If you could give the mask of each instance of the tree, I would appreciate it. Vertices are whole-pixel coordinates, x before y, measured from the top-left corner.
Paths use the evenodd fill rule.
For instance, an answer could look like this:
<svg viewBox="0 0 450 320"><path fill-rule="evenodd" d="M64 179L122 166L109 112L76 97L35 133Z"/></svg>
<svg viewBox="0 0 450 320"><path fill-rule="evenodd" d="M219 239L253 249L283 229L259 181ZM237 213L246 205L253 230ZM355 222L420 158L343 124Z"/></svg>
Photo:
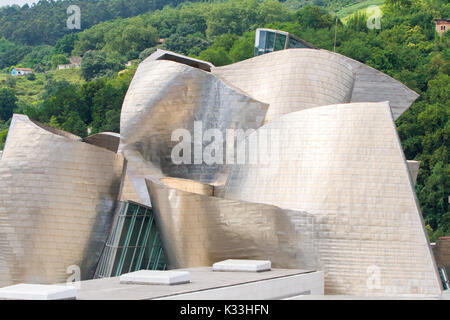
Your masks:
<svg viewBox="0 0 450 320"><path fill-rule="evenodd" d="M68 131L72 133L81 137L86 137L87 135L87 127L85 123L83 121L78 113L74 111L70 111L67 116L65 121L61 126L63 130Z"/></svg>
<svg viewBox="0 0 450 320"><path fill-rule="evenodd" d="M367 14L364 12L357 11L348 18L347 23L346 22L347 27L359 32L367 32L368 30L367 26L367 22L369 18Z"/></svg>
<svg viewBox="0 0 450 320"><path fill-rule="evenodd" d="M119 60L109 59L104 51L88 51L83 57L81 67L82 76L87 80L93 79L93 78L106 75L115 72L119 71L122 66Z"/></svg>
<svg viewBox="0 0 450 320"><path fill-rule="evenodd" d="M241 61L253 57L254 53L255 33L253 32L246 32L243 36L236 40L233 45L229 52L230 58L235 62Z"/></svg>
<svg viewBox="0 0 450 320"><path fill-rule="evenodd" d="M430 176L426 179L424 187L419 191L418 196L422 205L423 210L427 211L426 222L435 230L440 227L444 227L443 220L448 224L448 212L449 208L448 203L448 192L450 192L450 180L448 179L450 172L450 165L446 165L442 162L438 162L433 169ZM446 224L445 227L445 231L450 230L450 225Z"/></svg>
<svg viewBox="0 0 450 320"><path fill-rule="evenodd" d="M329 28L333 26L335 21L333 17L324 10L316 6L312 6L308 5L297 11L296 16L298 23L302 26L306 28L312 28L316 29L323 28Z"/></svg>
<svg viewBox="0 0 450 320"><path fill-rule="evenodd" d="M155 47L151 47L153 48L148 48L143 50L139 55L139 60L142 61L144 60L155 52L156 52L157 48Z"/></svg>
<svg viewBox="0 0 450 320"><path fill-rule="evenodd" d="M0 131L0 150L3 150L4 148L5 143L6 141L7 135L9 130L7 129Z"/></svg>
<svg viewBox="0 0 450 320"><path fill-rule="evenodd" d="M210 44L201 34L197 34L189 35L185 37L175 34L165 39L163 46L165 49L186 55L192 55L196 56L202 51L208 48Z"/></svg>
<svg viewBox="0 0 450 320"><path fill-rule="evenodd" d="M388 6L395 8L401 8L399 7L408 8L412 5L411 0L385 0L385 4Z"/></svg>
<svg viewBox="0 0 450 320"><path fill-rule="evenodd" d="M76 40L78 40L78 34L76 33L71 33L66 35L65 35L60 39L56 42L54 49L54 53L59 54L70 55L74 47Z"/></svg>
<svg viewBox="0 0 450 320"><path fill-rule="evenodd" d="M67 64L70 62L68 58L65 55L61 54L56 54L58 55L54 55L51 59L51 63L53 68L55 68L59 65Z"/></svg>
<svg viewBox="0 0 450 320"><path fill-rule="evenodd" d="M32 81L36 80L36 75L34 73L30 73L26 75L27 80Z"/></svg>
<svg viewBox="0 0 450 320"><path fill-rule="evenodd" d="M0 119L4 120L4 121L8 120L12 117L14 109L16 109L17 105L17 98L15 95L14 90L13 90L9 88L3 88L1 89L0 90Z"/></svg>
<svg viewBox="0 0 450 320"><path fill-rule="evenodd" d="M227 52L222 48L217 49L211 48L209 48L201 52L198 58L202 60L210 62L216 66L221 66L229 64L233 63L232 62L231 58L229 57Z"/></svg>

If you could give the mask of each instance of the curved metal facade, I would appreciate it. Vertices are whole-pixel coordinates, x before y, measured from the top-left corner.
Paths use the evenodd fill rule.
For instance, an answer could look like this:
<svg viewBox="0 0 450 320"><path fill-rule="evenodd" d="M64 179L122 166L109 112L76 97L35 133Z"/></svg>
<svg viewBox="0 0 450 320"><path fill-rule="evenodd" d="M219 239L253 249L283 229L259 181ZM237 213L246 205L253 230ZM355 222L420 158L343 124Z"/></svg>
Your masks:
<svg viewBox="0 0 450 320"><path fill-rule="evenodd" d="M349 58L323 50L291 49L267 54L228 66L210 69L212 74L170 61L155 61L149 58L139 67L125 100L121 121L122 136L120 149L130 164L127 173L141 198L149 195L162 233L162 239L170 267L185 267L202 265L226 258L270 258L279 267L306 266L326 271L326 294L395 295L407 294L434 295L440 292L439 278L429 245L411 179L393 121L411 105L418 95L390 77ZM169 134L180 127L192 132L193 122L201 119L207 128L219 128L222 133L229 128L258 128L246 138L251 153L260 151L250 141L257 141L262 133L268 132L279 139L269 143L277 153L261 155L271 160L266 164L247 164L224 167L209 166L204 163L188 166L174 166L169 155L173 145L169 140ZM306 255L295 255L293 251L302 252L303 243L310 243ZM230 117L237 115L240 120L237 125ZM144 178L148 188L143 189ZM249 113L248 105L254 106Z"/></svg>
<svg viewBox="0 0 450 320"><path fill-rule="evenodd" d="M115 203L118 195L123 163L123 158L110 151L82 142L80 138L56 129L50 128L52 132L48 131L46 126L31 121L24 115L14 115L10 128L0 167L0 287L16 283L52 283L65 282L73 270L67 270L71 265L80 267L81 279L92 278L111 225Z"/></svg>
<svg viewBox="0 0 450 320"><path fill-rule="evenodd" d="M227 82L239 88L256 99L270 104L266 117L265 122L271 121L279 116L289 113L319 106L350 102L354 81L354 74L350 65L338 56L326 51L311 49L289 49L266 54L227 66L212 69L212 73Z"/></svg>
<svg viewBox="0 0 450 320"><path fill-rule="evenodd" d="M289 114L274 120L258 130L279 130L280 141L278 146L279 154L269 166L247 165L236 165L231 172L223 193L223 198L273 205L292 210L305 211L315 216L317 231L315 240L319 247L318 255L325 271L326 294L377 295L421 294L426 295L439 294L440 284L411 179L388 103L358 103L320 107ZM367 284L371 270L379 272L379 286L372 287Z"/></svg>
<svg viewBox="0 0 450 320"><path fill-rule="evenodd" d="M153 205L153 211L160 231L169 269L211 265L218 261L234 258L271 260L274 267L309 269L318 265L315 244L313 240L314 227L312 216L307 213L281 209L275 206L231 200L205 195L200 193L209 193L195 181L183 180L178 180L176 184L178 188L173 188L159 181L146 180ZM182 191L192 190L198 193Z"/></svg>
<svg viewBox="0 0 450 320"><path fill-rule="evenodd" d="M144 177L160 177L169 176L197 180L207 183L213 183L222 179L227 169L223 164L207 166L194 163L194 121L200 121L203 127L200 134L209 129L216 129L225 134L225 129L257 129L262 123L268 106L245 95L231 88L214 76L207 72L174 62L160 60L156 61L146 59L139 67L134 77L124 101L121 117L121 142L119 150L127 160L127 173L142 203L150 206L150 201L145 184ZM177 165L172 162L171 150L179 141L172 141L172 133L178 129L186 129L192 138L192 164L183 164ZM202 149L210 143L210 141L203 141Z"/></svg>
<svg viewBox="0 0 450 320"><path fill-rule="evenodd" d="M241 62L226 66L213 68L211 72L226 82L238 87L254 98L270 104L266 119L267 122L285 114L319 106L352 102L375 102L390 101L392 111L396 120L417 99L419 95L391 77L368 66L345 56L324 50L310 49L287 49L252 58Z"/></svg>
<svg viewBox="0 0 450 320"><path fill-rule="evenodd" d="M418 95L390 77L349 58L323 50L290 49L259 56L233 65L217 68L207 63L167 52L157 52L140 64L124 101L121 117L120 145L116 134L103 133L84 139L31 121L25 116L14 115L0 167L0 286L18 282L52 283L65 281L67 268L72 265L81 266L82 280L92 277L111 227L116 199L131 200L147 205L152 204L169 267L178 268L206 265L228 258L270 259L276 267L325 270L327 294L365 295L435 295L440 293L440 282L414 191L413 174L409 173L393 120L408 108ZM249 154L258 155L256 163L234 164L206 164L204 159L196 159L196 148L202 153L212 141L203 136L210 128L227 139L227 129L255 130L247 136L236 138L237 142L246 142ZM189 163L174 163L171 152L184 136L175 134L181 129L191 137ZM268 148L261 148L262 134L269 135Z"/></svg>

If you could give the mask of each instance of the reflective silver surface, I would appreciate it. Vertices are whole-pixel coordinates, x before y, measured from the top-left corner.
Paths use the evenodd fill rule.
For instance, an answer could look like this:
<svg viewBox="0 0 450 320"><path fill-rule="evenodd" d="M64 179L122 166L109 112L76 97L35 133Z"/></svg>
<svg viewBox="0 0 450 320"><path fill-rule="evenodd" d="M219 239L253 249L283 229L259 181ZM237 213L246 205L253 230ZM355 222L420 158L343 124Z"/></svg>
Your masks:
<svg viewBox="0 0 450 320"><path fill-rule="evenodd" d="M258 130L279 130L280 134L279 147L280 153L268 166L256 165L236 165L231 172L223 193L224 198L273 205L290 210L305 211L313 215L317 229L315 240L319 248L318 253L325 275L326 294L375 295L391 295L410 294L433 295L440 293L440 283L410 176L388 102L380 103L358 103L320 107L288 114L270 122ZM368 285L375 271L380 285Z"/></svg>
<svg viewBox="0 0 450 320"><path fill-rule="evenodd" d="M408 160L407 162L409 171L414 184L416 184L418 176L421 163L418 161Z"/></svg>
<svg viewBox="0 0 450 320"><path fill-rule="evenodd" d="M185 129L191 133L192 141L192 159L194 159L194 121L201 121L203 128L203 132L209 129L216 129L225 135L225 129L256 129L262 124L268 106L245 95L233 89L208 72L170 61L157 60L157 61L146 59L139 67L132 81L125 99L121 115L121 141L119 150L127 160L127 175L143 204L150 205L150 201L144 179L146 177L161 177L168 176L198 180L202 182L211 183L224 180L223 176L227 169L225 165L183 164L177 165L172 162L171 155L172 148L180 142L171 140L172 133L178 129ZM203 141L203 148L212 142Z"/></svg>
<svg viewBox="0 0 450 320"><path fill-rule="evenodd" d="M412 183L393 120L399 116L417 99L418 95L397 81L382 73L349 58L323 50L291 49L267 54L228 66L210 69L212 74L174 62L148 59L139 67L125 100L121 120L121 145L119 149L129 162L127 174L140 198L153 204L170 267L196 266L228 258L255 258L270 259L282 268L297 264L326 271L326 294L369 295L438 295L441 287ZM278 153L261 155L270 162L216 167L203 164L175 167L169 154L174 145L169 139L174 129L183 128L191 131L195 120L202 120L207 128L219 128L222 132L229 128L259 128L247 140L258 137L262 132L277 132L279 139L271 144ZM229 119L230 115L240 118L239 126ZM143 184L146 178L149 198ZM250 151L261 151L253 144ZM312 244L303 251L304 243ZM185 181L172 177L196 180Z"/></svg>
<svg viewBox="0 0 450 320"><path fill-rule="evenodd" d="M160 232L169 269L211 265L218 261L233 258L270 260L273 267L294 268L317 268L319 262L315 253L317 249L313 240L315 228L312 216L307 213L281 209L275 206L231 200L205 195L209 193L206 189L194 181L177 179L172 179L171 183L179 188L173 188L159 181L146 180L153 206L153 210ZM195 192L188 192L183 190L191 190Z"/></svg>
<svg viewBox="0 0 450 320"><path fill-rule="evenodd" d="M30 121L26 116L14 115L0 167L0 286L18 282L52 283L65 281L67 268L73 265L81 266L82 280L92 277L110 228L116 199L131 200L153 207L170 268L178 268L205 265L228 258L269 259L278 267L325 270L326 294L397 296L402 294L435 295L440 293L440 281L431 252L413 186L414 173L409 173L393 120L408 108L418 95L390 77L349 58L323 50L290 49L268 54L225 67L214 68L211 64L172 53L158 52L141 63L129 88L122 108L120 145L117 150L118 134L103 133L82 139L69 133ZM194 124L198 120L202 125L201 136L207 129L217 129L225 138L227 129L257 129L245 140L260 139L262 132L275 132L267 154L260 154L260 162L235 165L175 164L170 154L179 140L172 141L172 132L185 128L195 139ZM255 153L263 151L256 145L248 144ZM201 141L202 152L211 141ZM115 154L116 149L126 160Z"/></svg>
<svg viewBox="0 0 450 320"><path fill-rule="evenodd" d="M375 102L390 101L392 111L396 120L417 99L419 95L391 77L368 66L342 55L324 50L308 49L289 49L266 54L233 64L212 69L212 73L221 79L239 88L254 98L270 104L267 115L266 122L288 113L319 106L351 102Z"/></svg>
<svg viewBox="0 0 450 320"><path fill-rule="evenodd" d="M14 115L10 128L0 167L0 287L18 283L51 283L64 282L77 270L73 266L80 267L81 279L92 278L112 222L113 212L119 189L123 158L110 151L82 142L80 138L71 134L33 122L23 115Z"/></svg>

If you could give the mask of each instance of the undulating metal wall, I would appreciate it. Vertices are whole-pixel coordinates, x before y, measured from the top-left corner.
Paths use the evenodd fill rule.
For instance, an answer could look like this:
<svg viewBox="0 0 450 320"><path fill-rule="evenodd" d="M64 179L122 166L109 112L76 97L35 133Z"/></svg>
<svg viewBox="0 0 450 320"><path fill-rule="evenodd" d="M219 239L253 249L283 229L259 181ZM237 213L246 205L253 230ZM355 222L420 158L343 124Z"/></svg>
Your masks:
<svg viewBox="0 0 450 320"><path fill-rule="evenodd" d="M374 295L399 295L406 294L437 295L440 291L438 276L407 165L388 103L359 103L327 106L304 110L283 116L260 128L255 135L262 131L279 131L278 149L270 150L272 160L269 165L236 165L231 172L223 193L223 198L273 205L292 210L305 211L313 215L317 231L315 239L319 247L318 255L325 271L325 290L327 294Z"/></svg>
<svg viewBox="0 0 450 320"><path fill-rule="evenodd" d="M123 163L123 157L105 149L82 142L80 138L65 132L30 121L26 115L14 115L12 120L0 167L0 287L17 283L52 283L65 282L80 267L81 279L88 279L92 278L111 225L113 213L119 190Z"/></svg>
<svg viewBox="0 0 450 320"><path fill-rule="evenodd" d="M267 54L228 66L212 69L211 74L176 62L148 59L141 64L127 94L121 118L122 135L120 149L130 164L127 174L139 196L146 204L151 202L162 232L162 239L170 268L207 264L226 258L271 258L279 267L308 266L326 271L326 293L353 295L437 295L440 291L439 276L433 259L414 191L413 183L396 131L394 120L410 106L418 95L390 77L349 58L323 50L293 49ZM204 130L216 127L222 134L229 128L258 129L245 140L251 154L269 151L256 159L265 161L217 167L205 163L177 166L171 161L171 151L175 144L170 139L170 134L181 127L193 133L194 121L203 121ZM260 139L261 135L274 137L268 150L250 142ZM340 104L355 101L365 101L361 103ZM176 181L167 178L189 179Z"/></svg>
<svg viewBox="0 0 450 320"><path fill-rule="evenodd" d="M202 160L200 164L194 163L194 138L199 135L202 149L212 141L202 141L203 133L209 129L214 129L225 135L226 129L257 129L262 123L268 106L233 89L208 72L171 61L156 61L146 59L139 67L132 81L124 101L121 116L121 142L119 150L127 160L127 175L143 204L150 205L150 201L145 183L144 177L159 177L170 176L197 180L210 184L222 179L228 166L220 164L205 166ZM188 164L174 164L171 157L172 148L179 143L178 136L172 142L172 134L178 129L188 130L192 141L191 156L192 161ZM194 133L194 124L197 120L202 126L198 133Z"/></svg>
<svg viewBox="0 0 450 320"><path fill-rule="evenodd" d="M146 180L153 207L153 211L161 234L164 250L169 268L181 268L212 265L213 263L227 259L269 259L274 267L306 269L317 268L319 264L316 253L316 244L313 240L315 231L312 217L309 213L282 209L274 206L220 198L203 194L206 189L198 187L198 182L178 179L176 188L171 187L161 181L153 180ZM184 190L194 189L197 193L183 191Z"/></svg>
<svg viewBox="0 0 450 320"><path fill-rule="evenodd" d="M289 49L266 54L226 66L213 68L212 73L221 79L239 88L254 98L270 104L265 122L267 122L288 113L319 106L351 102L375 102L390 101L395 120L417 99L419 95L391 77L368 66L345 56L324 50L310 49Z"/></svg>

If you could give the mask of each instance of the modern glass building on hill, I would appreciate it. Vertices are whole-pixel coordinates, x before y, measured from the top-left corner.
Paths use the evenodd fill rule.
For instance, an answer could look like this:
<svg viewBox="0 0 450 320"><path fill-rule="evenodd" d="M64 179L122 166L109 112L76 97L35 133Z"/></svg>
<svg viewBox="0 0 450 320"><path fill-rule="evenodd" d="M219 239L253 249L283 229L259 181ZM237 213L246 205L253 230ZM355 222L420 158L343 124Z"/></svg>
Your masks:
<svg viewBox="0 0 450 320"><path fill-rule="evenodd" d="M298 38L287 32L277 30L257 28L256 32L255 43L255 56L257 56L268 53L281 50L292 48L313 48L315 47L305 41Z"/></svg>

